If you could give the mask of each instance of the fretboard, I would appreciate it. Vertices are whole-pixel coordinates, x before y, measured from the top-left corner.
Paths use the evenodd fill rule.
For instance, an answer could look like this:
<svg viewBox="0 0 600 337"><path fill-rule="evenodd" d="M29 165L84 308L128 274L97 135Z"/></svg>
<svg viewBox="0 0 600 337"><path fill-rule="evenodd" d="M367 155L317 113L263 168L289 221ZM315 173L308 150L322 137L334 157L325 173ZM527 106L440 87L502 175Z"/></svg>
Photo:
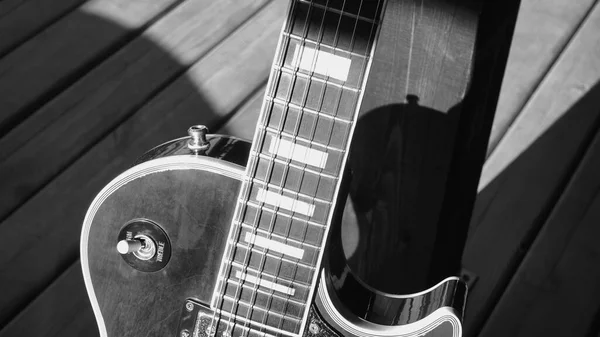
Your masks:
<svg viewBox="0 0 600 337"><path fill-rule="evenodd" d="M222 316L249 325L257 331L273 334L302 335L311 300L317 283L318 272L339 189L344 167L366 80L384 0L321 0L309 1L293 0L281 34L239 197L211 306Z"/></svg>

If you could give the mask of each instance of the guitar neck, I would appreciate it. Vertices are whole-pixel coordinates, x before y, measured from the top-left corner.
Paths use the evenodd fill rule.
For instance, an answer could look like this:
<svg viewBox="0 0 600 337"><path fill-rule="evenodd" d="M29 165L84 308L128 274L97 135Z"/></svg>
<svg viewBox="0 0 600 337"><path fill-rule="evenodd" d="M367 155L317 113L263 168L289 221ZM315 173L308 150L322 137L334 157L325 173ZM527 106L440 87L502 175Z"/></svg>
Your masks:
<svg viewBox="0 0 600 337"><path fill-rule="evenodd" d="M330 225L367 76L384 0L359 1L329 0L304 1L294 0L291 4L287 19L282 30L253 142L244 180L240 192L211 307L222 315L244 323L251 322L261 331L273 331L289 335L301 335L316 284L324 247Z"/></svg>

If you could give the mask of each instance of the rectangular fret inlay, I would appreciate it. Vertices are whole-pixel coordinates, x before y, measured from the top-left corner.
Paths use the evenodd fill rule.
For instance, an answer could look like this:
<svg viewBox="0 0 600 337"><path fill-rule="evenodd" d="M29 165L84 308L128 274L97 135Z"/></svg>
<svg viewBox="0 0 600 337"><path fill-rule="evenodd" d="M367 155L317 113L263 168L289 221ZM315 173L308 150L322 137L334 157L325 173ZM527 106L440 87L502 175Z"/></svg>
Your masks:
<svg viewBox="0 0 600 337"><path fill-rule="evenodd" d="M299 47L297 44L294 54L292 62L294 66L304 70L335 78L341 81L346 81L350 70L351 59L329 53L322 50L318 50L308 47Z"/></svg>
<svg viewBox="0 0 600 337"><path fill-rule="evenodd" d="M246 233L244 240L247 242L263 248L267 249L286 255L291 256L298 259L302 259L304 255L304 250L276 241L260 236L250 233Z"/></svg>
<svg viewBox="0 0 600 337"><path fill-rule="evenodd" d="M285 286L263 279L238 271L236 271L236 277L241 280L244 280L251 283L257 284L264 287L292 296L294 296L295 290L292 288Z"/></svg>
<svg viewBox="0 0 600 337"><path fill-rule="evenodd" d="M299 200L274 192L270 191L260 188L257 194L257 199L259 202L263 202L272 206L279 207L287 210L293 212L299 213L310 217L314 214L315 206Z"/></svg>
<svg viewBox="0 0 600 337"><path fill-rule="evenodd" d="M267 336L303 337L309 319L309 309L315 293L327 237L333 217L351 140L355 127L371 64L381 16L386 0L360 1L336 0L292 0L288 17L281 33L246 167L210 305L218 314L230 317L233 324L258 329Z"/></svg>
<svg viewBox="0 0 600 337"><path fill-rule="evenodd" d="M270 143L268 151L271 153L285 158L294 160L305 164L321 168L325 168L327 161L328 153L314 149L298 144L296 144L290 141L272 136L270 140Z"/></svg>

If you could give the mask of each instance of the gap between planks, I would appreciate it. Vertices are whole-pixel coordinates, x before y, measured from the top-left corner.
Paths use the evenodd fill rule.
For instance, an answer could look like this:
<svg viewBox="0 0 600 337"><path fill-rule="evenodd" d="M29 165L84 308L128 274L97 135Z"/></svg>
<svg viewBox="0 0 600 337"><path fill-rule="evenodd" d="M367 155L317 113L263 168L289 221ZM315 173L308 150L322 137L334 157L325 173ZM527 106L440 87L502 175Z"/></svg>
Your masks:
<svg viewBox="0 0 600 337"><path fill-rule="evenodd" d="M562 192L569 178L588 145L599 117L593 109L578 109L577 105L586 105L593 98L580 99L600 78L600 61L587 51L598 47L596 33L600 27L600 11L597 5L592 15L587 18L582 27L534 95L511 130L504 138L493 159L504 165L499 175L493 178L479 194L473 214L469 236L463 257L463 266L479 276L477 284L470 292L467 305L466 332L469 337L476 334L491 311L495 301L501 294L515 269Z"/></svg>
<svg viewBox="0 0 600 337"><path fill-rule="evenodd" d="M0 173L6 177L7 183L0 186L0 193L7 196L0 208L0 220L33 195L111 129L135 113L144 102L150 99L181 75L223 39L237 29L264 5L266 1L247 1L243 2L227 1L207 1L189 0L147 30L146 35L138 38L84 76L76 83L39 110L0 141L0 156L7 156L0 165ZM212 29L205 29L198 34L202 22L211 25ZM179 55L179 59L162 49L167 47L169 52ZM59 158L54 154L60 152ZM235 10L230 9L235 5Z"/></svg>
<svg viewBox="0 0 600 337"><path fill-rule="evenodd" d="M549 1L540 3L530 0L523 0L521 6L507 66L488 147L487 158L492 156L499 143L510 128L533 95L537 91L546 75L552 71L552 67L556 64L560 56L568 46L593 8L595 0L578 1L574 3L562 0Z"/></svg>
<svg viewBox="0 0 600 337"><path fill-rule="evenodd" d="M68 267L16 317L0 332L0 337L6 337L30 334L41 337L62 336L60 337L98 336L98 331L89 300L84 286L81 269L80 260L78 258ZM247 99L223 127L219 128L216 133L230 134L240 138L251 139L254 129L247 126L256 124L264 95L265 86L259 86L257 90ZM42 328L38 332L32 333L31 326ZM65 324L55 324L65 318L69 318ZM52 327L48 332L46 321ZM78 318L74 324L73 320L74 316ZM55 304L60 301L60 306ZM47 310L51 307L55 310Z"/></svg>
<svg viewBox="0 0 600 337"><path fill-rule="evenodd" d="M2 320L6 320L10 313L19 308L42 287L56 277L56 262L73 255L77 250L84 210L95 195L107 181L113 178L138 156L163 141L183 136L188 126L202 122L210 126L215 125L258 87L263 84L267 76L281 24L278 18L282 17L287 6L285 2L274 1L266 7L241 29L237 31L188 71L185 76L175 82L149 102L138 113L114 130L25 204L0 226L0 235L12 244L0 248L3 252L0 262L7 272L0 275L2 284L12 284L15 290L6 296L5 306L0 312ZM50 249L53 254L43 254ZM198 97L199 90L204 97ZM215 115L207 115L211 110ZM255 67L246 67L251 63ZM205 120L197 120L203 116ZM22 279L28 280L26 285Z"/></svg>

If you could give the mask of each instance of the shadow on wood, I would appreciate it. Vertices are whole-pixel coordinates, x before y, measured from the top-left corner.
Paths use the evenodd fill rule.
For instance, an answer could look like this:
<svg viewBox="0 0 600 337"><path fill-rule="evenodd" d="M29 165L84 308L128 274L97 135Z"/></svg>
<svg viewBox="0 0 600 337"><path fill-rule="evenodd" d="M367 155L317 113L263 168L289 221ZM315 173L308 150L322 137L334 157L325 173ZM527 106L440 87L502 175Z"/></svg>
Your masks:
<svg viewBox="0 0 600 337"><path fill-rule="evenodd" d="M466 268L476 274L479 279L468 296L467 315L468 336L476 336L485 324L482 336L522 336L551 334L557 333L556 328L546 331L547 322L563 322L566 326L584 333L592 325L593 315L600 307L594 297L580 294L591 294L598 291L583 279L575 284L553 282L550 278L571 278L557 269L549 273L543 265L555 265L572 251L558 249L566 238L555 238L553 244L532 247L532 242L549 240L542 234L548 224L550 214L561 211L561 205L557 204L577 168L582 165L581 161L600 125L600 83L597 83L575 104L480 192L477 199L463 261ZM576 212L566 216L572 216L572 220L551 225L567 231L570 226L579 226L578 216ZM586 197L573 195L572 203L584 205L590 202ZM598 273L589 269L585 273L584 279L598 279ZM569 300L569 296L559 297L555 294L571 293L579 298L576 302ZM600 176L588 174L589 184L597 184ZM536 263L523 263L527 256L537 257ZM576 263L570 267L572 273L581 275ZM546 296L556 299L550 304L545 302Z"/></svg>
<svg viewBox="0 0 600 337"><path fill-rule="evenodd" d="M222 2L197 0L184 3L156 22L150 21L144 26L153 25L148 31L162 34L162 44L155 41L153 36L142 35L112 21L83 12L77 13L80 25L69 27L73 31L85 30L93 36L120 31L125 40L105 50L95 62L84 64L68 75L70 83L58 81L56 95L3 138L6 158L0 165L0 172L4 175L1 190L3 197L1 214L6 217L0 226L0 236L5 242L0 248L0 286L7 290L0 305L0 336L34 335L43 336L77 336L97 332L77 262L82 219L93 197L109 181L132 164L139 155L162 142L183 136L190 125L202 123L215 131L264 83L270 62L264 62L265 55L272 55L276 33L281 25L273 19L280 16L285 4L264 5L266 1ZM50 62L35 65L45 71L39 75L51 76L55 70ZM79 50L66 50L64 62L77 59ZM222 22L199 31L197 25L206 24L212 20ZM251 36L252 40L242 52L239 47ZM23 77L22 82L35 81L33 77ZM259 9L263 12L253 17Z"/></svg>

